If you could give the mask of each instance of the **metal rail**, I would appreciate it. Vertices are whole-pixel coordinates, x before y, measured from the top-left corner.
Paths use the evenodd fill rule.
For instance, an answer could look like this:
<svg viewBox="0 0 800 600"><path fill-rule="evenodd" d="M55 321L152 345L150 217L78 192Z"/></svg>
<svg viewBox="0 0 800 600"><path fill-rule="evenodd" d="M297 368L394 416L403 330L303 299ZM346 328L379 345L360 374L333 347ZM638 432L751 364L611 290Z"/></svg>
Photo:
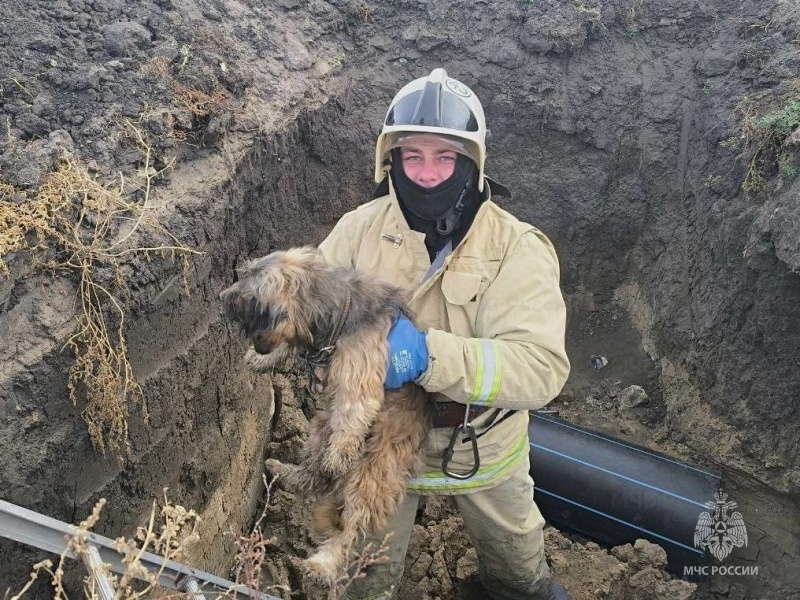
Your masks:
<svg viewBox="0 0 800 600"><path fill-rule="evenodd" d="M68 558L86 560L68 549L67 536L75 535L77 527L0 499L0 536L59 555L66 552ZM177 562L168 560L151 553L143 552L139 562L151 573L159 573L158 584L163 587L191 593L193 599L214 598L227 594L236 598L252 598L258 600L281 600L276 597L251 589ZM96 549L101 561L116 573L124 573L126 568L121 561L121 556L114 548L114 540L88 531L87 543ZM97 570L90 566L91 575L97 576ZM90 560L89 564L97 561Z"/></svg>

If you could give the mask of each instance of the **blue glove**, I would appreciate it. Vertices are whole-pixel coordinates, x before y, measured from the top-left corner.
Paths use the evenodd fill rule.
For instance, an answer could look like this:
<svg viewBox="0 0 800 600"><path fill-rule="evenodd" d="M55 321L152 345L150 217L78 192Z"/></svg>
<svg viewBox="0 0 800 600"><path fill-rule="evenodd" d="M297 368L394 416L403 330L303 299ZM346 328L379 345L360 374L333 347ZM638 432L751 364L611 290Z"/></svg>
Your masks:
<svg viewBox="0 0 800 600"><path fill-rule="evenodd" d="M429 355L426 343L427 333L418 330L407 317L401 315L395 322L387 335L388 347L388 364L384 388L391 390L401 388L404 384L415 380L420 377L427 368Z"/></svg>

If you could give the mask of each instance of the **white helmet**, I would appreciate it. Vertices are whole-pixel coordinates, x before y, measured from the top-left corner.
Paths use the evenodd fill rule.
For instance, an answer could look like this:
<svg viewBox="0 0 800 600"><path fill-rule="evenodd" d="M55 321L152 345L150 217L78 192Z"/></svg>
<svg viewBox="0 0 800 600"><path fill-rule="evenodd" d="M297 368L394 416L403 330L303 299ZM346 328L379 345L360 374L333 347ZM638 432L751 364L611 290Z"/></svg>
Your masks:
<svg viewBox="0 0 800 600"><path fill-rule="evenodd" d="M431 133L451 142L454 150L472 159L478 167L478 189L483 192L484 175L486 124L481 103L471 89L457 80L449 77L444 69L436 68L426 77L419 78L407 84L396 94L389 107L381 132L376 143L375 166L375 182L380 183L385 177L384 167L392 149L408 143L414 133Z"/></svg>

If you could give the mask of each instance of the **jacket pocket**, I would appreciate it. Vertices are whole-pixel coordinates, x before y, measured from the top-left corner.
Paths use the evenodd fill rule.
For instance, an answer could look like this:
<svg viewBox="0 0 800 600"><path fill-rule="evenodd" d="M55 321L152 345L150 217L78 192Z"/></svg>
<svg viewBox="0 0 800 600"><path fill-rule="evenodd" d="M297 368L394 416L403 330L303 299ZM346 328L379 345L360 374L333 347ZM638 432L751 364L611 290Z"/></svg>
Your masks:
<svg viewBox="0 0 800 600"><path fill-rule="evenodd" d="M448 270L443 274L442 283L442 292L446 299L451 304L461 306L465 305L472 301L476 300L481 284L481 278L480 274L468 273Z"/></svg>

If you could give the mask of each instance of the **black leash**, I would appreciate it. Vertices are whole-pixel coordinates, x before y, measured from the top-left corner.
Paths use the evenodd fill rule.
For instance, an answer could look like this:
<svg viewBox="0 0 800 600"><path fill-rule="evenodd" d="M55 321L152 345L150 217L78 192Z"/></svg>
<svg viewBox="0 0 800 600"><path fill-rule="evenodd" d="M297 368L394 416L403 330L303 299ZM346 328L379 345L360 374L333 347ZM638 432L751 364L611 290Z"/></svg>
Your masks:
<svg viewBox="0 0 800 600"><path fill-rule="evenodd" d="M316 411L317 394L323 381L317 374L318 369L328 367L337 342L349 312L351 303L351 294L348 289L345 301L326 345L318 349L311 347L303 348L302 357L306 364L308 375L308 384L305 389L301 408L308 421L315 415Z"/></svg>

